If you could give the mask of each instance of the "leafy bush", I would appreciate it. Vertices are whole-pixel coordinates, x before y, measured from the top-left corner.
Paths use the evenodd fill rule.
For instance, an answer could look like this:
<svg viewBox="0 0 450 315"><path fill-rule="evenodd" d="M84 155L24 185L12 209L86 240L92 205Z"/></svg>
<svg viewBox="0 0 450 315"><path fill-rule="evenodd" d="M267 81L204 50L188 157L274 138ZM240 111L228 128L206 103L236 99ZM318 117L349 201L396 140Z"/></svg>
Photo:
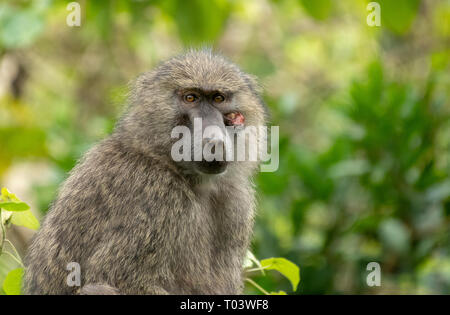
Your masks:
<svg viewBox="0 0 450 315"><path fill-rule="evenodd" d="M8 271L4 279L0 278L0 283L3 284L1 288L4 293L8 295L16 295L20 294L21 290L22 277L24 272L24 266L19 254L12 243L6 238L6 228L12 224L25 227L36 230L39 228L39 222L32 213L29 206L23 202L5 188L2 188L0 198L0 226L2 235L2 239L0 245L0 260L4 260L2 256L7 256L15 261L21 267ZM10 250L5 249L7 244L9 246ZM0 271L5 272L5 269Z"/></svg>

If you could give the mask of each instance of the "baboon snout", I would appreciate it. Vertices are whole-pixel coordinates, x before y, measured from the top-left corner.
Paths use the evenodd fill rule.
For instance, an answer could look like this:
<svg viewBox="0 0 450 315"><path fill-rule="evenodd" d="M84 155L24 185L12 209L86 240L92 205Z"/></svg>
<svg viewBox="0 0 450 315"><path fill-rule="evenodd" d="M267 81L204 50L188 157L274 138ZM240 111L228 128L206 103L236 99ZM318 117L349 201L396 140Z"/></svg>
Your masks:
<svg viewBox="0 0 450 315"><path fill-rule="evenodd" d="M199 167L201 172L209 174L218 174L224 172L227 166L225 150L225 144L223 140L216 138L211 139L207 138L203 140L203 158L201 162L199 162Z"/></svg>
<svg viewBox="0 0 450 315"><path fill-rule="evenodd" d="M215 154L222 155L222 153L225 153L225 148L224 141L221 139L204 139L203 142L203 147L204 153L206 150L206 153L210 153L214 156Z"/></svg>

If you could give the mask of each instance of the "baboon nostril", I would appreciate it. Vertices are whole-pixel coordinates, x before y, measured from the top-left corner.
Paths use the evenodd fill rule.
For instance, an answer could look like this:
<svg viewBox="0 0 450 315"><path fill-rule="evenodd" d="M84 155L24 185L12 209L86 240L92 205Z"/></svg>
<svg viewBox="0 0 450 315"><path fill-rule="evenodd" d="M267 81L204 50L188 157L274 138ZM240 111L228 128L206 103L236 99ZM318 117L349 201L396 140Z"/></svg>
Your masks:
<svg viewBox="0 0 450 315"><path fill-rule="evenodd" d="M224 150L224 142L221 140L215 140L211 142L212 147L211 151L213 155L214 154L216 153L216 148L220 148L222 150L222 154Z"/></svg>

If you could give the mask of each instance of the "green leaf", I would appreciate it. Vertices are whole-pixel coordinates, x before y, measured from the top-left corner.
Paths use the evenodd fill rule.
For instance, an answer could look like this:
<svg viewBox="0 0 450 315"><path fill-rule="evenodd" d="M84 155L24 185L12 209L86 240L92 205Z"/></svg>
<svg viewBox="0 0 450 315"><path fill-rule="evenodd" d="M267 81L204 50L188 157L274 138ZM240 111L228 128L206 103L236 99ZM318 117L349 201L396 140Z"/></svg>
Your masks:
<svg viewBox="0 0 450 315"><path fill-rule="evenodd" d="M22 202L0 202L0 208L1 208L8 211L25 211L30 209L30 208L26 203Z"/></svg>
<svg viewBox="0 0 450 315"><path fill-rule="evenodd" d="M21 294L21 290L22 278L24 273L24 269L22 268L18 268L9 272L5 279L3 283L3 289L7 295L19 295Z"/></svg>
<svg viewBox="0 0 450 315"><path fill-rule="evenodd" d="M293 292L297 290L298 283L300 282L300 270L298 266L290 261L284 258L269 258L267 259L261 260L261 264L264 269L269 270L276 270L284 276L290 281L293 288Z"/></svg>
<svg viewBox="0 0 450 315"><path fill-rule="evenodd" d="M39 229L40 225L38 220L37 219L30 210L26 211L18 212L13 212L12 215L11 219L11 223L18 226L22 226L35 230Z"/></svg>
<svg viewBox="0 0 450 315"><path fill-rule="evenodd" d="M1 190L0 201L5 201L9 199L12 194L5 188L3 187Z"/></svg>
<svg viewBox="0 0 450 315"><path fill-rule="evenodd" d="M0 198L0 208L4 210L1 213L1 219L3 223L10 222L18 226L23 226L35 230L39 229L39 222L33 214L30 209L29 205L23 202L13 194L9 192L6 188L2 188Z"/></svg>
<svg viewBox="0 0 450 315"><path fill-rule="evenodd" d="M0 208L1 208L8 211L25 211L30 209L29 205L23 202L18 198L17 198L15 194L10 193L6 188L2 188L1 190L0 201Z"/></svg>
<svg viewBox="0 0 450 315"><path fill-rule="evenodd" d="M23 202L13 194L9 192L7 188L2 188L0 198L0 208L10 211L25 211L29 209L31 207L24 202Z"/></svg>

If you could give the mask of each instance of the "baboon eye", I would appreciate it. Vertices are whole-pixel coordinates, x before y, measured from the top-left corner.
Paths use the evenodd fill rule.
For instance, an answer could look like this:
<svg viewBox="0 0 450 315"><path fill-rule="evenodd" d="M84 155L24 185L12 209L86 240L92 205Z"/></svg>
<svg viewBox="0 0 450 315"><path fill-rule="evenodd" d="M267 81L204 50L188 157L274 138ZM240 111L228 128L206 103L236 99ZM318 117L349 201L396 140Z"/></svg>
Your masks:
<svg viewBox="0 0 450 315"><path fill-rule="evenodd" d="M188 94L184 96L184 100L187 102L191 103L196 101L199 98L194 94Z"/></svg>
<svg viewBox="0 0 450 315"><path fill-rule="evenodd" d="M214 97L214 102L219 103L223 102L225 100L224 96L220 94L216 94Z"/></svg>

